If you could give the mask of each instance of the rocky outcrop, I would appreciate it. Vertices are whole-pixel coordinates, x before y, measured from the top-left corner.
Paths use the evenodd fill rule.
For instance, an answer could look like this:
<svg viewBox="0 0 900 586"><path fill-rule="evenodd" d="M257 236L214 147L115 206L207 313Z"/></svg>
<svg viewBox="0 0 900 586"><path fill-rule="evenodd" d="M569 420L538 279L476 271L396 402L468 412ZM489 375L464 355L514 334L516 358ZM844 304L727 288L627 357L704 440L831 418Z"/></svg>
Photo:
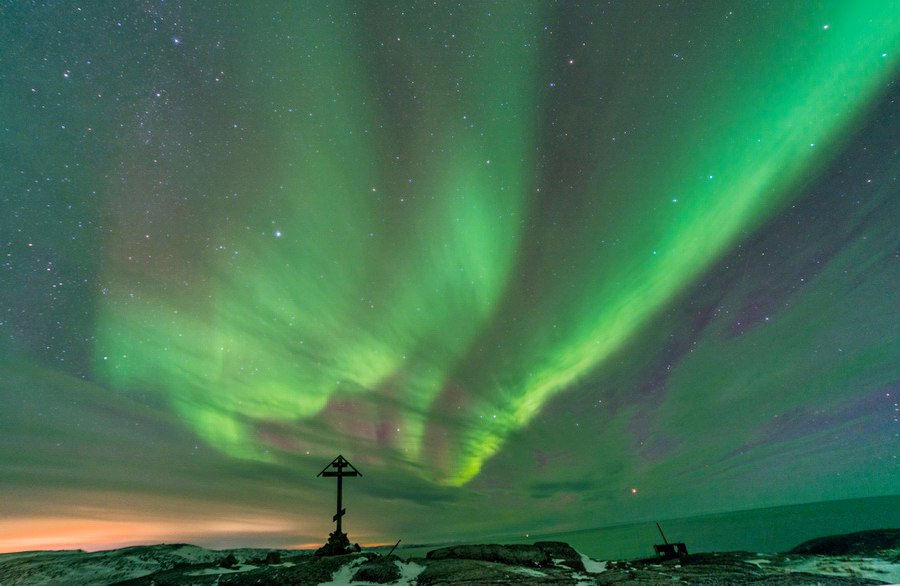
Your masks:
<svg viewBox="0 0 900 586"><path fill-rule="evenodd" d="M346 533L333 532L329 534L329 538L323 546L316 550L315 555L320 556L327 556L344 555L352 553L357 553L361 551L359 544L351 544Z"/></svg>
<svg viewBox="0 0 900 586"><path fill-rule="evenodd" d="M579 572L585 572L585 567L580 554L568 544L564 542L548 541L542 542L535 542L534 546L549 555L554 564L565 566L570 568Z"/></svg>
<svg viewBox="0 0 900 586"><path fill-rule="evenodd" d="M426 558L432 560L443 560L448 559L485 561L507 565L530 567L536 568L541 567L548 567L552 565L552 560L548 553L534 545L518 544L507 545L489 544L480 544L478 545L464 545L441 548L428 552Z"/></svg>
<svg viewBox="0 0 900 586"><path fill-rule="evenodd" d="M818 555L876 555L889 550L900 550L900 529L881 529L817 538L803 543L791 549L788 553L795 554Z"/></svg>
<svg viewBox="0 0 900 586"><path fill-rule="evenodd" d="M563 542L537 542L531 545L523 544L501 545L497 544L481 545L464 545L441 548L428 552L427 559L432 560L445 560L449 559L482 561L514 566L520 566L534 568L549 568L558 565L563 565L571 569L584 572L585 568L580 556L572 547Z"/></svg>
<svg viewBox="0 0 900 586"><path fill-rule="evenodd" d="M392 555L371 558L361 564L353 576L353 581L373 582L380 584L386 584L399 580L401 575L398 562L402 563L401 559Z"/></svg>
<svg viewBox="0 0 900 586"><path fill-rule="evenodd" d="M235 568L238 564L238 559L232 554L230 553L222 559L217 565L222 568L231 569Z"/></svg>

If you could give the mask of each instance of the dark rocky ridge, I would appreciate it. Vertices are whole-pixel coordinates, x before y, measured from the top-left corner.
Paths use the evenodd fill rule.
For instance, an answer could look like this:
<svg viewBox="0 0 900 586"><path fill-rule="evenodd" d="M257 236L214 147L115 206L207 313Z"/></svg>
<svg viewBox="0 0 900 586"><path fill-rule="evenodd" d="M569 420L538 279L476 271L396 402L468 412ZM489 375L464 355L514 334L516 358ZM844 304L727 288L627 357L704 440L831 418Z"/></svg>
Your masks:
<svg viewBox="0 0 900 586"><path fill-rule="evenodd" d="M791 549L788 553L797 554L820 555L876 555L893 550L900 550L900 529L883 529L881 530L872 530L840 535L817 538L803 543Z"/></svg>
<svg viewBox="0 0 900 586"><path fill-rule="evenodd" d="M486 545L465 545L441 548L427 552L426 560L458 559L463 560L476 560L497 563L507 565L537 568L548 568L558 565L563 565L577 571L584 572L585 568L579 554L565 542L537 542L532 545L519 544L509 545L490 544Z"/></svg>

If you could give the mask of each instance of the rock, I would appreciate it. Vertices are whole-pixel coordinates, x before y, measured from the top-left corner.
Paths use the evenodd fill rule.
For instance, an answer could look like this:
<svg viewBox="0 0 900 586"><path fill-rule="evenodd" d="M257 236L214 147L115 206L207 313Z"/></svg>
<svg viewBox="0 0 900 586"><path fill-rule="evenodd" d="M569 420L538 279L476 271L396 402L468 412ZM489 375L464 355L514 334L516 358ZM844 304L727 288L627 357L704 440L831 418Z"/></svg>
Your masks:
<svg viewBox="0 0 900 586"><path fill-rule="evenodd" d="M401 561L398 557L391 555L373 558L362 564L353 576L352 581L360 581L373 582L381 584L398 581L401 576L400 570L396 562Z"/></svg>
<svg viewBox="0 0 900 586"><path fill-rule="evenodd" d="M426 569L417 577L417 583L421 586L441 586L453 584L492 584L496 585L511 584L522 586L535 583L546 584L554 583L544 577L529 577L513 572L520 567L475 560L446 558L444 559L427 559L424 565Z"/></svg>
<svg viewBox="0 0 900 586"><path fill-rule="evenodd" d="M239 564L236 558L233 554L229 554L219 562L217 566L228 569L232 569Z"/></svg>
<svg viewBox="0 0 900 586"><path fill-rule="evenodd" d="M548 553L535 545L517 544L506 545L489 544L485 545L466 545L447 547L434 550L427 553L426 558L435 560L452 559L478 560L516 566L533 567L548 567L553 565L552 559Z"/></svg>
<svg viewBox="0 0 900 586"><path fill-rule="evenodd" d="M281 553L274 551L268 552L264 561L264 564L266 565L281 564Z"/></svg>
<svg viewBox="0 0 900 586"><path fill-rule="evenodd" d="M346 533L331 532L329 538L325 545L315 551L315 555L320 556L326 556L343 555L361 551L359 544L351 545Z"/></svg>
<svg viewBox="0 0 900 586"><path fill-rule="evenodd" d="M580 554L566 542L544 541L542 542L535 542L534 546L547 554L553 562L566 566L580 572L585 572L586 570Z"/></svg>
<svg viewBox="0 0 900 586"><path fill-rule="evenodd" d="M803 543L791 549L788 553L795 554L826 555L873 555L883 551L900 549L900 529L881 529L817 538Z"/></svg>
<svg viewBox="0 0 900 586"><path fill-rule="evenodd" d="M246 561L247 564L257 566L281 564L281 556L280 552L274 551L269 551L263 559L263 557L251 558Z"/></svg>

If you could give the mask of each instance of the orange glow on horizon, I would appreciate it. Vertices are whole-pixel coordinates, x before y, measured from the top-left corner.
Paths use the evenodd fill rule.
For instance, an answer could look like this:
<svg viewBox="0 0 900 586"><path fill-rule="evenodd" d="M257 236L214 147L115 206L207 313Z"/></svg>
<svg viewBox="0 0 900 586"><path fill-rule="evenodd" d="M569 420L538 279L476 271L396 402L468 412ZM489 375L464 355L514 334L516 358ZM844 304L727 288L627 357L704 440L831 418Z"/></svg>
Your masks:
<svg viewBox="0 0 900 586"><path fill-rule="evenodd" d="M323 545L325 540L321 542L312 542L306 543L292 544L286 545L280 548L287 549L308 550L312 550L317 549Z"/></svg>
<svg viewBox="0 0 900 586"><path fill-rule="evenodd" d="M268 519L207 521L182 519L117 521L71 518L21 518L4 520L0 525L0 553L40 550L79 549L89 551L98 551L142 544L196 542L202 542L224 537L247 535L257 536L271 534L273 543L283 542L285 534L296 533L296 525L284 521Z"/></svg>

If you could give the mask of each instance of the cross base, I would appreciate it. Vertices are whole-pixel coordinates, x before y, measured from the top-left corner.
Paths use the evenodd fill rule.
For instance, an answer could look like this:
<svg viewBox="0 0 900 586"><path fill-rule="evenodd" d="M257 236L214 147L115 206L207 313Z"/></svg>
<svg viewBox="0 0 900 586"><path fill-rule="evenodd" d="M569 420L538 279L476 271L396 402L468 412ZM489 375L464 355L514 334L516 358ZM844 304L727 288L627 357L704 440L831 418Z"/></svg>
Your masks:
<svg viewBox="0 0 900 586"><path fill-rule="evenodd" d="M316 550L315 555L320 556L329 556L342 555L359 552L361 548L358 543L351 545L346 533L336 531L329 534L329 538L325 545Z"/></svg>

